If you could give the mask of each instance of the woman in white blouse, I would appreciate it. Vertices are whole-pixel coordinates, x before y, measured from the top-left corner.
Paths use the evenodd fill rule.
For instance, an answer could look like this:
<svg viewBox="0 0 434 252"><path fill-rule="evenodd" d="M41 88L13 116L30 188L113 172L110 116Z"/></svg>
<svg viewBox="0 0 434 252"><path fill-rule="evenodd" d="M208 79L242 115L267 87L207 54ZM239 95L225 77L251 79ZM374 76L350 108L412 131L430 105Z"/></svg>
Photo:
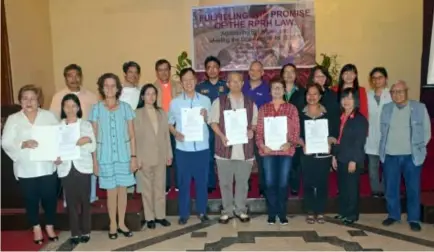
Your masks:
<svg viewBox="0 0 434 252"><path fill-rule="evenodd" d="M76 95L71 93L64 96L61 103L61 125L66 127L66 125L79 127L80 131L80 137L77 142L77 146L80 146L80 158L70 161L63 161L59 158L56 162L58 171L58 176L61 178L67 204L69 216L69 223L71 231L70 243L76 245L81 242L86 243L90 240L91 222L91 204L89 201L91 190L91 176L93 173L93 163L92 154L96 148L95 137L91 123L89 121L81 119L83 115L79 99ZM79 215L78 209L81 209L81 214Z"/></svg>
<svg viewBox="0 0 434 252"><path fill-rule="evenodd" d="M25 85L19 90L18 99L21 105L22 110L9 116L4 127L2 139L2 146L4 150L14 163L14 173L22 189L26 207L26 212L29 222L33 226L34 242L37 244L43 244L43 236L39 220L39 205L41 201L45 214L46 225L45 229L50 241L56 241L58 238L54 230L53 225L55 220L57 201L57 177L55 164L51 161L31 161L30 156L30 149L38 148L38 143L31 138L32 126L35 125L41 126L46 125L58 125L57 117L49 111L39 108L39 100L42 94L40 89L33 85Z"/></svg>

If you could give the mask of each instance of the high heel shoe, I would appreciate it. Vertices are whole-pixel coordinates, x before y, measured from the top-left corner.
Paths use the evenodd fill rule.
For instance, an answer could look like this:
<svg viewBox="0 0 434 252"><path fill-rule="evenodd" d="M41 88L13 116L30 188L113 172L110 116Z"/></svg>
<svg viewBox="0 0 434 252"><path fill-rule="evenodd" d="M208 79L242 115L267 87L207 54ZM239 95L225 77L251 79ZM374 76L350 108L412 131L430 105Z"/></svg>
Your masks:
<svg viewBox="0 0 434 252"><path fill-rule="evenodd" d="M48 237L49 241L54 242L58 241L59 240L58 236L53 236L55 237Z"/></svg>
<svg viewBox="0 0 434 252"><path fill-rule="evenodd" d="M37 245L42 245L44 241L43 237L42 239L37 240L33 240L33 242Z"/></svg>
<svg viewBox="0 0 434 252"><path fill-rule="evenodd" d="M125 236L126 237L132 237L133 235L134 234L130 231L124 231L119 228L118 227L117 232Z"/></svg>
<svg viewBox="0 0 434 252"><path fill-rule="evenodd" d="M118 238L118 234L116 233L108 233L108 235L109 239L114 240Z"/></svg>

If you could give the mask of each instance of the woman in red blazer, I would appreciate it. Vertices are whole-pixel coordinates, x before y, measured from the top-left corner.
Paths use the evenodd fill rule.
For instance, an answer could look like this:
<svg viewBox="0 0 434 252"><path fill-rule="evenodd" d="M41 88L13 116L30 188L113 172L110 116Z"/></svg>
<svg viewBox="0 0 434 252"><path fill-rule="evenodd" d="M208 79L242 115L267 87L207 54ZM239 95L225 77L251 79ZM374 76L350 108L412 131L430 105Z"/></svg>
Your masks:
<svg viewBox="0 0 434 252"><path fill-rule="evenodd" d="M341 99L341 95L342 91L346 88L355 88L358 92L360 104L359 107L359 112L363 115L368 119L368 101L366 89L363 87L359 86L358 76L358 72L356 66L352 64L347 64L341 69L337 88L333 86L333 90L337 92L339 102Z"/></svg>

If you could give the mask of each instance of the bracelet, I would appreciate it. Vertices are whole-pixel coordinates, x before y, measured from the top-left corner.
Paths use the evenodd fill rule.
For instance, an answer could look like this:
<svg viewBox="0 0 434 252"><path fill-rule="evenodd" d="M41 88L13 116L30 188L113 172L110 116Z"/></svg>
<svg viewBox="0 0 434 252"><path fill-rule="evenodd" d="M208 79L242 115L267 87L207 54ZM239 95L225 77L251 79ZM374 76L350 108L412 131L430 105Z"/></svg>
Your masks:
<svg viewBox="0 0 434 252"><path fill-rule="evenodd" d="M136 158L138 156L134 155L131 155L131 158Z"/></svg>

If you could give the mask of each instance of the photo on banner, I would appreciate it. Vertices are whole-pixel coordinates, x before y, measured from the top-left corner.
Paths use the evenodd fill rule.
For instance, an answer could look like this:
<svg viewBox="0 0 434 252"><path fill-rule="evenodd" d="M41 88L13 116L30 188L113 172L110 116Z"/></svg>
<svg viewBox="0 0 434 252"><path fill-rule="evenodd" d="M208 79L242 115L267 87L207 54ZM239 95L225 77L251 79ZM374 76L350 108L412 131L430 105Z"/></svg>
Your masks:
<svg viewBox="0 0 434 252"><path fill-rule="evenodd" d="M261 61L266 69L279 69L287 63L292 63L301 68L309 68L315 66L315 17L313 0L299 0L292 3L279 4L245 5L198 7L192 9L192 18L193 54L192 58L194 70L204 71L203 63L206 57L213 55L219 58L222 70L247 70L251 62L255 60Z"/></svg>

